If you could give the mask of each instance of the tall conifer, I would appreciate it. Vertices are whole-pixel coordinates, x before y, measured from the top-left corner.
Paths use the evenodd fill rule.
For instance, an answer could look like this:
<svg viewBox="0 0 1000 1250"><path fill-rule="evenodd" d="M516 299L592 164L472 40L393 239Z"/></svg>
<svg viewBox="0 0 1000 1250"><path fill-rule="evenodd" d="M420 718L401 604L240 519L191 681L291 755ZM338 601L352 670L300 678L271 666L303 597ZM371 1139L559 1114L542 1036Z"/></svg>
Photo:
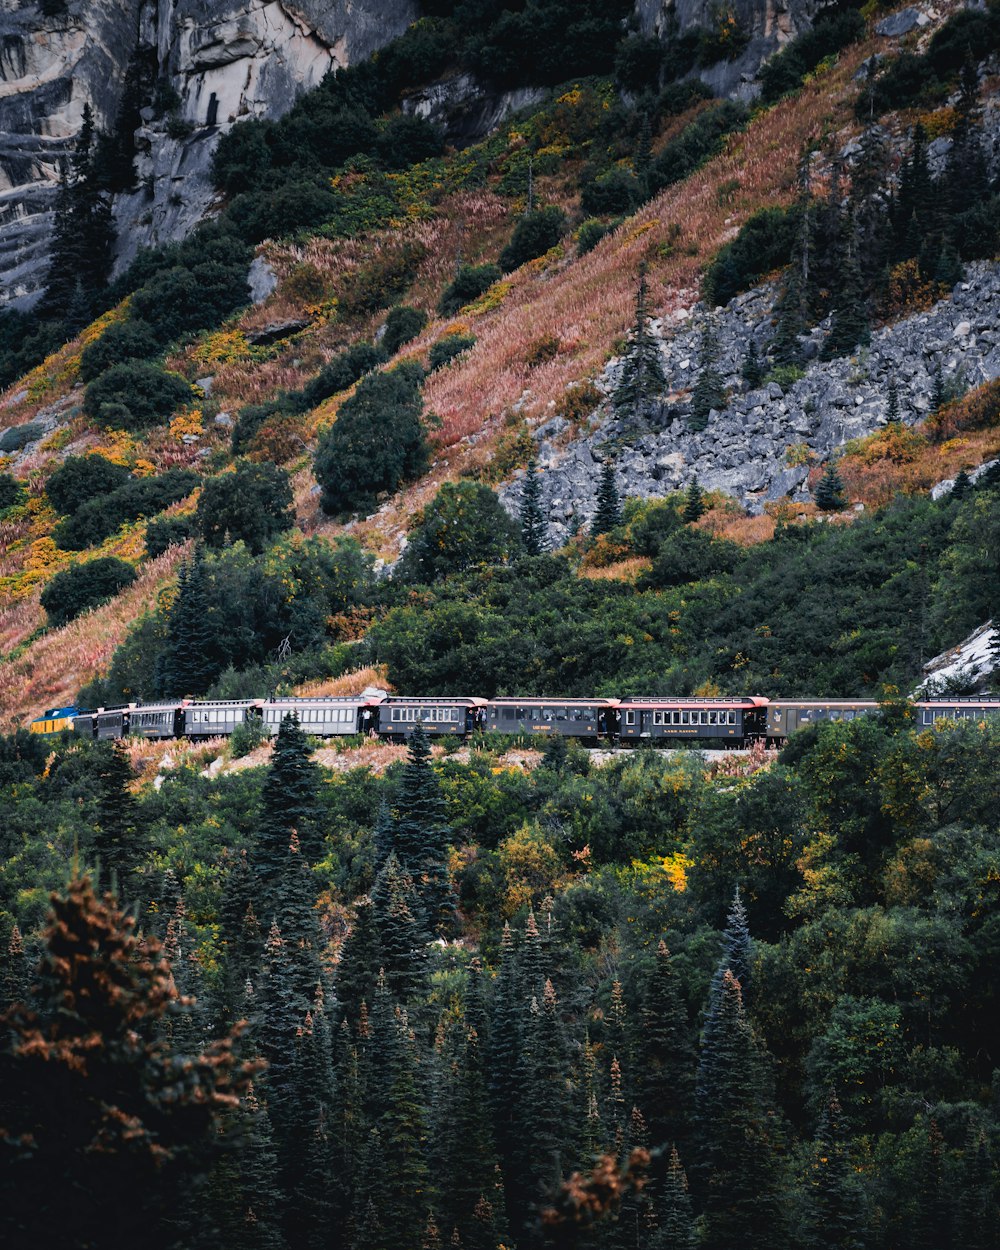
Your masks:
<svg viewBox="0 0 1000 1250"><path fill-rule="evenodd" d="M610 455L606 454L602 464L597 494L595 515L591 524L590 533L595 537L610 532L620 526L622 519L621 505L616 481L614 461Z"/></svg>
<svg viewBox="0 0 1000 1250"><path fill-rule="evenodd" d="M614 408L619 412L636 409L662 393L666 383L658 343L649 326L648 301L648 290L645 264L640 267L635 303L635 314L632 341L622 366L622 372L613 397Z"/></svg>
<svg viewBox="0 0 1000 1250"><path fill-rule="evenodd" d="M541 505L541 485L537 470L537 462L533 457L528 463L523 483L519 514L522 541L527 554L533 556L541 555L547 548L546 524Z"/></svg>

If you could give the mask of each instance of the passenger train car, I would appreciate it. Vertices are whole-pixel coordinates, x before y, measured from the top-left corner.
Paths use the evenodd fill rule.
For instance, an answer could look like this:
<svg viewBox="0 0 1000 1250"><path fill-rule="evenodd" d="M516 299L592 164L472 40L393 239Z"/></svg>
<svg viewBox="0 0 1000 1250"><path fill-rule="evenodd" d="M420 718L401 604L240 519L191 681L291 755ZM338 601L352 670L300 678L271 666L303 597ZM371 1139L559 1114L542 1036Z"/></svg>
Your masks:
<svg viewBox="0 0 1000 1250"><path fill-rule="evenodd" d="M575 738L588 743L667 744L672 741L707 746L739 746L762 740L777 746L798 730L821 721L849 721L879 712L874 700L814 699L769 699L755 696L705 697L630 696L622 698L576 698L445 696L400 696L371 691L359 696L321 697L280 697L269 699L164 701L85 711L70 707L51 709L30 724L31 733L53 735L69 730L82 737L103 740L133 735L154 739L228 737L239 725L259 721L273 737L285 716L294 713L305 733L322 738L366 734L405 742L419 722L431 737L464 737L483 731L534 736ZM977 720L1000 714L1000 696L950 696L914 701L915 727L930 728L940 720Z"/></svg>

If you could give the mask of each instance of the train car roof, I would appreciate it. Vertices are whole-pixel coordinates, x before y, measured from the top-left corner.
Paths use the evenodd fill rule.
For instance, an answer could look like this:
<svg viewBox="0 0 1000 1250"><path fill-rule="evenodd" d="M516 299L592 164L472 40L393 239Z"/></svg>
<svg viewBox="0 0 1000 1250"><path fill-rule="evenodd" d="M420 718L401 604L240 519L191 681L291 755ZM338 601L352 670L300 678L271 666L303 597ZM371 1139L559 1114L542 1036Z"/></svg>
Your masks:
<svg viewBox="0 0 1000 1250"><path fill-rule="evenodd" d="M261 706L272 707L278 706L327 705L360 704L375 704L383 700L379 697L361 694L359 695L329 696L286 696L271 698L261 701Z"/></svg>
<svg viewBox="0 0 1000 1250"><path fill-rule="evenodd" d="M878 707L879 703L875 700L857 699L807 699L780 698L769 700L769 706L778 708L789 707L826 707L841 708L864 707Z"/></svg>
<svg viewBox="0 0 1000 1250"><path fill-rule="evenodd" d="M615 699L600 697L583 698L573 697L514 696L498 696L487 701L488 705L498 704L502 705L515 704L519 706L548 706L552 705L571 706L591 706L612 707L617 706L619 701Z"/></svg>
<svg viewBox="0 0 1000 1250"><path fill-rule="evenodd" d="M81 710L73 706L48 709L36 717L32 723L44 720L72 717L80 714Z"/></svg>
<svg viewBox="0 0 1000 1250"><path fill-rule="evenodd" d="M478 706L485 706L489 700L476 696L414 696L390 695L379 701L383 704L433 705L450 704L456 704Z"/></svg>
<svg viewBox="0 0 1000 1250"><path fill-rule="evenodd" d="M757 696L680 697L660 696L629 696L616 701L621 707L664 708L676 708L685 709L707 707L746 708L767 707L770 701L766 698Z"/></svg>
<svg viewBox="0 0 1000 1250"><path fill-rule="evenodd" d="M1000 707L1000 696L957 696L953 697L935 696L931 698L915 700L915 705L919 707Z"/></svg>

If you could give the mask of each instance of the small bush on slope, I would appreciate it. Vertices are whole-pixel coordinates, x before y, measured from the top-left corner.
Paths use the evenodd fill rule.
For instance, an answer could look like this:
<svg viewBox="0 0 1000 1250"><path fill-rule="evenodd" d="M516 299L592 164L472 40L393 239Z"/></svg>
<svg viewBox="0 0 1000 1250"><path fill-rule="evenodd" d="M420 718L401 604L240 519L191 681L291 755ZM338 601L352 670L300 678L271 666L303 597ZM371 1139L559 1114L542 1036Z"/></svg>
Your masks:
<svg viewBox="0 0 1000 1250"><path fill-rule="evenodd" d="M387 373L375 374L363 380L354 394L340 406L335 424L322 436L315 457L315 473L323 489L321 505L327 513L342 515L370 507L380 492L394 492L402 482L420 474L430 459L421 421L423 405L420 390L423 374L419 366L401 365Z"/></svg>
<svg viewBox="0 0 1000 1250"><path fill-rule="evenodd" d="M135 431L140 431L164 422L180 407L194 398L195 391L180 374L166 371L156 365L141 361L129 361L114 365L88 386L83 407L89 417L104 426Z"/></svg>
<svg viewBox="0 0 1000 1250"><path fill-rule="evenodd" d="M136 574L131 565L117 558L106 557L79 564L56 574L42 592L41 603L48 616L50 625L60 626L92 607L105 602L136 580Z"/></svg>

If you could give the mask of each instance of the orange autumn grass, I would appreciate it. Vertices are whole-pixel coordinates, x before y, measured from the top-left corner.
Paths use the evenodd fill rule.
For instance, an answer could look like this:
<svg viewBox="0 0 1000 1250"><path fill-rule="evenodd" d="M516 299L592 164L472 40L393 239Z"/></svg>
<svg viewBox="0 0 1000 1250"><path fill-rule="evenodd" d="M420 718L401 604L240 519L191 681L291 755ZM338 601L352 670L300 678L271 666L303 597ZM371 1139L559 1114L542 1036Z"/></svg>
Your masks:
<svg viewBox="0 0 1000 1250"><path fill-rule="evenodd" d="M0 663L0 729L10 731L48 707L68 705L82 686L107 670L112 654L139 617L174 576L178 566L189 553L191 544L172 548L147 565L137 581L113 600L42 636L21 655Z"/></svg>

